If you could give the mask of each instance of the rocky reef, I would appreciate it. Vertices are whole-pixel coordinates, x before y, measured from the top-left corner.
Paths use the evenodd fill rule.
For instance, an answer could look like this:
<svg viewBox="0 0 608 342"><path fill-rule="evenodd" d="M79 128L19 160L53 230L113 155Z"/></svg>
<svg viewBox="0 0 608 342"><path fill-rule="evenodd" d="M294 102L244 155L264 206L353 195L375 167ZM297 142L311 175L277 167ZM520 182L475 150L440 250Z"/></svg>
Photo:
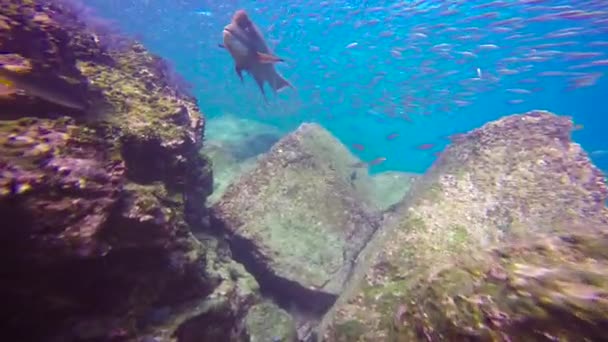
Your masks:
<svg viewBox="0 0 608 342"><path fill-rule="evenodd" d="M246 334L238 323L258 298L257 283L242 267L231 260L229 250L219 241L195 230L204 228L208 221L204 201L211 191L212 180L208 161L199 152L202 143L204 120L194 99L180 91L164 61L133 41L116 49L101 43L105 40L74 12L69 1L0 0L0 67L22 90L0 96L0 258L2 265L1 297L3 334L14 341L48 340L59 341L112 341L135 340L147 334L169 341L229 340Z"/></svg>
<svg viewBox="0 0 608 342"><path fill-rule="evenodd" d="M391 172L371 177L349 150L318 124L305 124L283 138L271 129L243 133L236 141L220 136L228 131L225 120L218 136L203 143L204 117L168 65L136 42L103 36L109 32L87 22L72 1L0 0L0 198L1 328L6 341L143 341L147 342L244 341L384 341L605 340L608 326L608 191L604 178L578 145L571 141L572 120L541 111L506 117L456 138L427 173L421 176ZM210 158L222 175L214 185ZM250 125L231 118L229 124Z"/></svg>
<svg viewBox="0 0 608 342"><path fill-rule="evenodd" d="M539 111L502 118L460 137L449 146L429 172L416 181L411 191L363 252L348 288L325 318L320 330L326 341L421 341L560 340L604 339L607 325L608 256L605 252L608 234L608 211L605 205L608 192L602 173L591 164L586 154L569 139L573 124L570 119Z"/></svg>

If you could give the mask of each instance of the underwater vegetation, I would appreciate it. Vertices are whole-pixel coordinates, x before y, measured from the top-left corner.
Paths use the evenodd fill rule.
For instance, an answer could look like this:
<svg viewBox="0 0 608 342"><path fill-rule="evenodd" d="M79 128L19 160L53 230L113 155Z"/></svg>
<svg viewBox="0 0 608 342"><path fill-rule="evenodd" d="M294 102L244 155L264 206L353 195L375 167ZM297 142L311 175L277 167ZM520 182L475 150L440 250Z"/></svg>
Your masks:
<svg viewBox="0 0 608 342"><path fill-rule="evenodd" d="M1 331L6 341L127 341L131 342L264 341L387 341L606 340L608 276L608 190L604 176L570 135L575 127L571 118L537 110L504 117L456 137L424 175L393 173L370 175L365 166L373 162L360 160L322 125L307 122L287 134L272 129L247 131L251 122L228 117L218 128L240 127L242 135L229 140L219 132L203 140L208 123L197 102L168 63L132 39L100 37L114 34L86 8L72 1L0 0L0 195ZM214 171L221 170L221 185L214 181Z"/></svg>

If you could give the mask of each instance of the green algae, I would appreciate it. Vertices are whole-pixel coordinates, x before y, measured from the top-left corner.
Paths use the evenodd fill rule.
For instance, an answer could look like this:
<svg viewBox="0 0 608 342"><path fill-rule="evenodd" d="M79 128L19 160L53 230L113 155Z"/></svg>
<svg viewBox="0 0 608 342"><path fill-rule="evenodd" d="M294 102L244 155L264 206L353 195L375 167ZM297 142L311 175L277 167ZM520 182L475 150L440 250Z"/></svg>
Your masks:
<svg viewBox="0 0 608 342"><path fill-rule="evenodd" d="M245 319L245 323L247 330L247 334L251 342L260 341L258 342L278 340L288 342L293 342L297 341L297 334L293 320L289 314L272 303L268 302L262 302L250 308Z"/></svg>
<svg viewBox="0 0 608 342"><path fill-rule="evenodd" d="M330 134L319 126L311 124L303 124L299 129L283 138L265 155L260 158L253 170L241 176L239 180L228 188L221 200L214 205L213 210L218 219L225 223L225 228L235 242L245 240L254 246L250 248L240 248L239 253L248 255L247 261L262 263L261 269L270 270L276 276L301 285L304 289L336 293L347 275L347 267L376 227L374 212L352 187L348 181L354 157Z"/></svg>
<svg viewBox="0 0 608 342"><path fill-rule="evenodd" d="M576 250L580 250L581 245L564 245L557 238L540 242L503 248L495 254L488 255L486 261L461 264L446 269L412 290L407 297L410 303L405 321L409 323L397 328L405 336L421 336L419 332L423 331L431 337L449 340L465 336L490 339L506 336L519 340L550 336L562 339L571 340L577 336L600 336L595 324L604 320L607 314L608 304L600 299L608 290L605 261L597 261L590 265L578 258L568 260ZM560 253L536 254L549 247L559 248ZM577 235L587 243L597 238L591 236ZM562 319L569 326L579 326L574 331L561 324ZM608 240L605 235L600 240L605 247Z"/></svg>
<svg viewBox="0 0 608 342"><path fill-rule="evenodd" d="M437 182L428 187L420 198L420 199L424 199L433 202L440 201L442 197L443 193L443 189L441 184Z"/></svg>
<svg viewBox="0 0 608 342"><path fill-rule="evenodd" d="M424 219L418 217L412 216L411 215L402 225L403 229L413 232L418 232L418 233L426 231L427 229Z"/></svg>
<svg viewBox="0 0 608 342"><path fill-rule="evenodd" d="M455 224L457 225L453 225L449 228L450 240L452 245L456 248L460 246L464 246L467 242L470 237L469 236L468 230L464 226Z"/></svg>
<svg viewBox="0 0 608 342"><path fill-rule="evenodd" d="M336 332L335 341L360 341L360 338L364 335L366 331L366 327L357 320L352 320L341 323L335 327Z"/></svg>
<svg viewBox="0 0 608 342"><path fill-rule="evenodd" d="M62 174L71 171L70 165L58 168L58 174L47 175L41 170L41 166L50 160L62 160L62 158L79 158L88 157L91 151L98 155L101 160L105 159L108 165L114 164L106 157L113 152L117 150L117 146L97 135L95 130L77 125L73 119L66 117L54 120L31 118L24 118L16 120L0 120L0 151L1 159L9 164L12 171L5 172L0 175L0 196L14 194L25 187L29 190L33 190L54 179L60 180ZM86 178L81 178L82 183L78 186L86 189ZM19 177L19 175L29 173L29 177Z"/></svg>
<svg viewBox="0 0 608 342"><path fill-rule="evenodd" d="M358 340L414 341L419 340L446 341L482 340L591 340L601 338L599 327L605 324L607 315L605 303L607 254L605 246L608 217L606 207L596 204L599 198L603 204L606 196L604 177L575 144L565 145L555 139L556 135L569 142L570 121L544 112L534 112L526 115L507 117L469 134L472 140L450 146L430 171L417 182L413 191L394 214L381 238L370 245L375 249L365 253L374 257L354 293L345 295L320 327L327 341L347 340L339 327L345 322L355 321L365 328ZM460 175L458 170L467 170L466 175ZM537 163L549 159L549 164Z"/></svg>

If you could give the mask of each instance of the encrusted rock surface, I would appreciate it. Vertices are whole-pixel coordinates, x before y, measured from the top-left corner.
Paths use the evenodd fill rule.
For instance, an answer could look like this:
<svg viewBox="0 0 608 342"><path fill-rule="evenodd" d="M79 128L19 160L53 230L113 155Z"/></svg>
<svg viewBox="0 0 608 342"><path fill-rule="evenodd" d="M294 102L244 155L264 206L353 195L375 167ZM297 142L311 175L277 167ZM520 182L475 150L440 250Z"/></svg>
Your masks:
<svg viewBox="0 0 608 342"><path fill-rule="evenodd" d="M573 124L569 118L556 116L548 112L536 111L506 117L460 137L449 146L429 172L416 181L412 190L358 259L367 261L359 264L349 288L324 320L320 330L327 341L371 341L533 340L554 339L577 340L601 338L608 321L605 297L608 292L608 214L605 204L608 192L602 173L591 164L583 150L569 139Z"/></svg>
<svg viewBox="0 0 608 342"><path fill-rule="evenodd" d="M289 313L279 307L271 302L262 302L251 307L245 319L247 328L247 336L243 336L252 342L279 341L290 342L298 341L296 328L293 320Z"/></svg>
<svg viewBox="0 0 608 342"><path fill-rule="evenodd" d="M272 293L287 307L293 305L312 312L321 313L329 306L340 292L349 275L356 256L379 226L378 213L353 186L351 178L352 165L358 161L328 132L316 124L303 124L295 131L283 138L266 154L259 159L255 169L241 176L239 180L230 186L220 201L213 206L213 215L227 235L236 259L244 264L256 276L262 288Z"/></svg>
<svg viewBox="0 0 608 342"><path fill-rule="evenodd" d="M242 335L238 327L248 307L258 301L257 283L241 266L233 262L226 247L198 231L195 239L190 229L204 227L207 215L203 201L212 190L209 163L199 152L202 142L203 119L193 98L181 92L166 64L137 43L127 42L118 48L103 45L103 32L95 32L69 8L71 1L0 0L0 39L2 68L20 71L23 77L37 80L36 88L49 90L50 96L16 93L0 99L0 239L2 326L3 337L12 341L56 340L61 341L85 341L136 340L146 332L165 341L229 340ZM64 107L65 102L79 105Z"/></svg>

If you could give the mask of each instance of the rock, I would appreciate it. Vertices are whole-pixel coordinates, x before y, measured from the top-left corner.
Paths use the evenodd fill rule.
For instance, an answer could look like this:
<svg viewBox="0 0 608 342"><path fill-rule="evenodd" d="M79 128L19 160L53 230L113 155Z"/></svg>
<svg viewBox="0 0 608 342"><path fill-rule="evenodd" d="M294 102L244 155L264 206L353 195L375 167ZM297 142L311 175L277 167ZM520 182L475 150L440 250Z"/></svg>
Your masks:
<svg viewBox="0 0 608 342"><path fill-rule="evenodd" d="M106 223L123 187L125 169L121 160L113 158L111 147L92 130L76 125L74 121L66 118L56 120L25 118L20 120L0 121L0 214L5 222L1 231L2 241L9 242L2 250L8 260L19 259L24 262L46 263L54 258L85 257L95 255L105 255L112 246L98 238L103 227Z"/></svg>
<svg viewBox="0 0 608 342"><path fill-rule="evenodd" d="M600 327L607 323L605 303L594 304L608 291L608 254L601 252L608 241L608 217L605 205L608 192L603 175L592 165L580 146L571 142L572 121L540 110L520 115L513 115L488 124L461 137L447 148L428 173L418 180L411 191L359 258L370 262L359 264L353 281L322 324L320 330L327 341L380 340L523 340L550 339L579 340L601 338Z"/></svg>
<svg viewBox="0 0 608 342"><path fill-rule="evenodd" d="M297 341L297 332L292 318L287 312L270 302L263 302L251 307L245 319L246 324L248 341L253 342L279 342L293 342Z"/></svg>
<svg viewBox="0 0 608 342"><path fill-rule="evenodd" d="M389 171L376 174L371 177L372 183L370 187L370 192L371 200L380 210L387 210L402 200L406 195L410 189L412 184L420 175L404 172Z"/></svg>
<svg viewBox="0 0 608 342"><path fill-rule="evenodd" d="M206 296L194 297L190 300L173 307L173 313L160 324L146 327L140 331L150 336L154 336L163 341L172 341L176 338L181 342L214 341L240 341L246 328L246 322L243 318L251 306L260 301L258 284L252 276L245 270L243 266L233 261L229 256L229 251L216 240L208 236L198 234L199 240L194 240L200 250L204 250L203 260L205 260L201 274L208 284L212 284L213 288L212 292Z"/></svg>
<svg viewBox="0 0 608 342"><path fill-rule="evenodd" d="M378 214L353 187L350 176L352 170L351 165L357 162L356 158L328 132L316 124L303 124L297 130L283 138L266 154L262 156L253 170L241 176L239 180L230 186L222 198L212 207L215 224L227 234L234 257L256 276L262 288L273 294L286 307L293 306L319 314L329 307L340 292L362 247L366 244L379 225Z"/></svg>
<svg viewBox="0 0 608 342"><path fill-rule="evenodd" d="M240 335L232 331L258 297L256 281L229 258L229 251L212 238L200 242L192 233L208 223L204 201L211 191L211 170L207 159L200 154L204 121L195 100L183 92L168 74L166 63L133 41L116 50L100 44L100 34L84 23L71 6L71 1L24 1L0 0L0 39L3 67L14 69L39 81L36 87L50 89L64 98L61 102L27 93L0 99L0 260L4 278L0 285L4 335L14 341L51 340L60 341L134 339L169 322L177 322L168 333L188 334L191 320L205 321L214 317L228 317L219 332L214 325L196 325L197 336L213 335L216 340L229 340ZM83 100L87 106L64 107L65 98Z"/></svg>

